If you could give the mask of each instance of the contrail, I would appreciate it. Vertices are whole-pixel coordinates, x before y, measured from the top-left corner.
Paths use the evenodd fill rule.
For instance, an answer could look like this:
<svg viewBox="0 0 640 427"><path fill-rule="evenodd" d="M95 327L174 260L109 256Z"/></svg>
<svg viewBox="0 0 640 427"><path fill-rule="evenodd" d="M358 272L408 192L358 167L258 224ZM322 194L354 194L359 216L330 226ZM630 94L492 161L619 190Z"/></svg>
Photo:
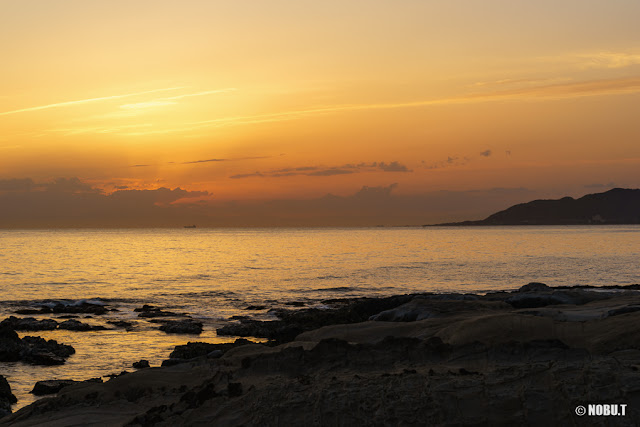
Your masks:
<svg viewBox="0 0 640 427"><path fill-rule="evenodd" d="M82 100L77 100L32 107L26 108L3 112L0 113L0 116L41 110L60 107L63 107L80 104L100 101L123 98L128 97L152 93L167 91L171 91L186 88L183 86L181 87L175 87L151 90L133 93L86 99Z"/></svg>

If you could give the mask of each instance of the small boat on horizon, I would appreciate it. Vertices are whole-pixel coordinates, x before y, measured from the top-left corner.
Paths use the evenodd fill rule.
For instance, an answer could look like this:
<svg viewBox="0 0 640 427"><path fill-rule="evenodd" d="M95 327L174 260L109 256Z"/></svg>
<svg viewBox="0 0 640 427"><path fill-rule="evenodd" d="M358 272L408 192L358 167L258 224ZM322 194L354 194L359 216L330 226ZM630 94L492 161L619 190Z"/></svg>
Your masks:
<svg viewBox="0 0 640 427"><path fill-rule="evenodd" d="M185 225L184 228L189 228L189 229L193 228L197 228L196 225Z"/></svg>

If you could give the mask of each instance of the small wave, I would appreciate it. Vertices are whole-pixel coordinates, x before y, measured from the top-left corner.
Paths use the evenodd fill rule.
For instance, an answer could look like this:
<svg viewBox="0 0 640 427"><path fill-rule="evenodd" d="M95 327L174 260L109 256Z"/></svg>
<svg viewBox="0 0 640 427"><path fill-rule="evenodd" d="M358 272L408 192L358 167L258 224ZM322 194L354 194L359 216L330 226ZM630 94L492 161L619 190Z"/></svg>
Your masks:
<svg viewBox="0 0 640 427"><path fill-rule="evenodd" d="M338 279L342 279L346 278L343 276L339 276L328 275L324 276L319 276L315 278L318 280L327 280Z"/></svg>

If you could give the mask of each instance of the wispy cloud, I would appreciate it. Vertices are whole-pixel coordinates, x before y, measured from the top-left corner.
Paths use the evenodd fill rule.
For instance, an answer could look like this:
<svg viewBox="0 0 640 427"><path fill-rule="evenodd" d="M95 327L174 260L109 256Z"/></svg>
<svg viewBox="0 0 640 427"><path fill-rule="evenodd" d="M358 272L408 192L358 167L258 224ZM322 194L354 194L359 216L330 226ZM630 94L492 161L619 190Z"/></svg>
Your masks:
<svg viewBox="0 0 640 427"><path fill-rule="evenodd" d="M194 164L203 163L218 162L235 161L250 160L265 159L271 157L269 156L256 156L252 157L230 158L215 158L198 160L182 162L179 164Z"/></svg>
<svg viewBox="0 0 640 427"><path fill-rule="evenodd" d="M139 92L101 97L55 103L25 108L2 112L0 112L0 116L36 111L47 109L65 107L82 104L104 101L136 96L167 91L172 91L182 89L185 87L171 87L169 88L165 88Z"/></svg>
<svg viewBox="0 0 640 427"><path fill-rule="evenodd" d="M617 52L606 52L586 53L573 55L583 68L607 68L612 69L629 67L630 66L640 64L640 54L635 53Z"/></svg>
<svg viewBox="0 0 640 427"><path fill-rule="evenodd" d="M381 171L386 172L413 172L408 167L396 161L390 162L379 162L351 164L345 164L338 166L313 166L291 167L278 169L267 171L257 171L253 173L237 174L229 177L232 179L238 179L256 177L264 177L277 178L294 176L326 177L331 176L369 172Z"/></svg>
<svg viewBox="0 0 640 427"><path fill-rule="evenodd" d="M559 99L640 92L640 77L635 76L623 78L593 80L532 86L498 91L479 92L457 97L444 98L396 103L346 104L322 106L312 108L254 115L225 117L201 121L184 123L179 127L137 132L131 132L124 134L129 136L183 132L204 128L232 126L294 120L317 115L354 111L371 110L377 110L478 103L505 100L548 99Z"/></svg>
<svg viewBox="0 0 640 427"><path fill-rule="evenodd" d="M204 96L213 94L226 93L238 90L235 88L223 88L225 89L220 89L204 91L193 93L184 94L168 97L160 98L145 102L126 104L120 106L120 108L125 109L132 109L151 108L169 105L173 105L177 104L176 100L192 97Z"/></svg>

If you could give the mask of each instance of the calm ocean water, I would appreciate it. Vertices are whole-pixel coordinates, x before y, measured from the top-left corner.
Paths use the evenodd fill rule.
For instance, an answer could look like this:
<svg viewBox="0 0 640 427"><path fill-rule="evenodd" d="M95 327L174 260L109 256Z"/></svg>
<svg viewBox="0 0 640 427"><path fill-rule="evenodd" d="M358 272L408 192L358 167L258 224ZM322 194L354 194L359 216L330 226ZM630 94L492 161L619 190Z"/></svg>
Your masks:
<svg viewBox="0 0 640 427"><path fill-rule="evenodd" d="M246 311L248 305L265 305L269 308L286 306L287 302L303 302L307 306L321 306L324 299L340 297L377 296L414 292L484 292L503 289L514 289L530 281L541 281L551 285L607 285L640 283L640 226L555 226L545 227L362 228L358 229L170 229L118 230L0 230L0 320L19 308L36 307L58 301L72 304L81 300L90 300L118 308L117 312L80 320L103 325L106 320L127 320L137 322L133 331L114 330L90 332L53 331L27 333L73 345L77 352L65 365L53 367L30 366L19 363L0 363L0 373L7 376L19 400L18 408L34 400L28 392L38 380L58 378L85 379L131 369L131 363L143 358L157 366L177 344L198 340L213 342L229 341L234 338L216 337L215 328L225 323L230 316L240 314L268 320L267 310ZM143 304L154 304L173 311L185 312L204 322L205 330L201 336L169 335L156 329L158 325L138 319L132 309Z"/></svg>

